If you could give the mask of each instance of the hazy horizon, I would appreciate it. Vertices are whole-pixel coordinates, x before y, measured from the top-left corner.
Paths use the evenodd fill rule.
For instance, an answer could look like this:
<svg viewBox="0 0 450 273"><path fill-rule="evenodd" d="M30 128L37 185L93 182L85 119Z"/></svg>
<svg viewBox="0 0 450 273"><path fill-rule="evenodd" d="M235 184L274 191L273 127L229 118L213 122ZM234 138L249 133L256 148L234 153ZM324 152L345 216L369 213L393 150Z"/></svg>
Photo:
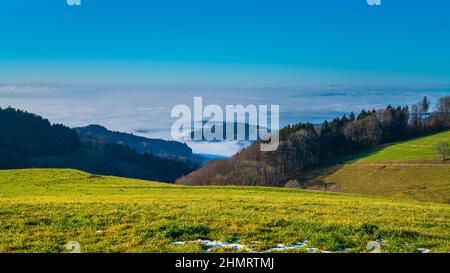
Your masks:
<svg viewBox="0 0 450 273"><path fill-rule="evenodd" d="M9 106L41 115L54 123L60 123L72 127L86 126L92 124L102 125L111 130L126 132L153 138L170 139L171 124L176 120L170 116L170 111L175 104L185 104L192 107L194 96L203 96L205 104L217 104L223 106L227 104L280 104L280 126L301 122L321 123L325 120L364 109L381 108L390 104L394 106L410 105L417 102L424 96L428 96L433 104L439 97L450 94L450 87L408 88L393 87L387 88L367 88L363 91L359 89L354 90L332 86L318 90L306 90L298 88L242 88L238 90L220 88L220 92L213 89L192 89L182 90L145 87L101 86L92 87L72 85L10 85L0 84L0 106L5 107ZM228 156L233 154L243 147L238 142L218 143L207 143L197 142L188 144L197 153L214 154Z"/></svg>

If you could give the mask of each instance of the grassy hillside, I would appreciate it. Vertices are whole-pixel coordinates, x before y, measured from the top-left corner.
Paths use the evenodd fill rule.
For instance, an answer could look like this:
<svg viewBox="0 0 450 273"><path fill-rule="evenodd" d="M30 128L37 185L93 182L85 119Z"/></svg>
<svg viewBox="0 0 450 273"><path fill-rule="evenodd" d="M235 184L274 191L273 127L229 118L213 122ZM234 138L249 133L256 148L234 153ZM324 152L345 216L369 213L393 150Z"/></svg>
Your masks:
<svg viewBox="0 0 450 273"><path fill-rule="evenodd" d="M434 135L400 143L389 145L369 153L361 154L344 164L312 171L305 174L304 180L308 182L308 188L319 189L349 193L383 196L416 200L450 203L450 161L443 162L436 151L436 145L441 142L450 142L450 131Z"/></svg>
<svg viewBox="0 0 450 273"><path fill-rule="evenodd" d="M450 252L450 206L446 204L429 203L350 195L289 189L252 187L186 187L110 177L95 176L78 171L64 170L22 170L0 171L0 252L67 252L65 245L70 241L79 241L82 252L205 252L206 246L198 242L190 242L198 239L237 243L234 247L247 247L238 251L265 251L280 244L288 245L303 242L289 250L298 252L329 251L363 252L369 241L380 240L383 252L416 252L421 251ZM210 251L231 251L224 248L217 248Z"/></svg>
<svg viewBox="0 0 450 273"><path fill-rule="evenodd" d="M429 136L403 142L384 146L367 154L360 155L360 158L354 161L354 163L390 163L388 162L397 163L441 163L442 159L438 154L436 150L437 143L445 142L450 143L450 131L444 132Z"/></svg>

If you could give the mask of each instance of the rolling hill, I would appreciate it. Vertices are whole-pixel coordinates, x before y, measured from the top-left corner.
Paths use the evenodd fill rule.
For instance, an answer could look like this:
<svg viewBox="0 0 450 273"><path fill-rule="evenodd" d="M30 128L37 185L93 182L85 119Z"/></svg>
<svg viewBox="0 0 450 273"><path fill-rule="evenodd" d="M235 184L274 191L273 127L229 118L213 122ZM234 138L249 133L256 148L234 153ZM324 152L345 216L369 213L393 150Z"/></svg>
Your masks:
<svg viewBox="0 0 450 273"><path fill-rule="evenodd" d="M73 128L79 134L81 142L107 142L112 143L125 144L134 149L139 153L150 153L159 156L168 156L177 158L179 157L190 158L193 156L192 149L183 143L174 141L168 141L161 139L152 139L127 133L111 131L104 127L99 125L91 125L84 127Z"/></svg>
<svg viewBox="0 0 450 273"><path fill-rule="evenodd" d="M0 252L68 252L65 245L72 241L80 242L81 252L216 252L235 251L276 252L368 252L367 245L370 241L380 242L382 252L450 252L450 205L443 204L344 194L277 188L232 186L189 187L113 177L98 176L78 171L57 169L0 170Z"/></svg>
<svg viewBox="0 0 450 273"><path fill-rule="evenodd" d="M436 151L437 144L441 142L450 142L450 130L438 134L384 146L369 152L357 155L347 159L341 164L306 172L300 181L307 188L361 194L384 196L399 198L450 203L450 161L443 162Z"/></svg>

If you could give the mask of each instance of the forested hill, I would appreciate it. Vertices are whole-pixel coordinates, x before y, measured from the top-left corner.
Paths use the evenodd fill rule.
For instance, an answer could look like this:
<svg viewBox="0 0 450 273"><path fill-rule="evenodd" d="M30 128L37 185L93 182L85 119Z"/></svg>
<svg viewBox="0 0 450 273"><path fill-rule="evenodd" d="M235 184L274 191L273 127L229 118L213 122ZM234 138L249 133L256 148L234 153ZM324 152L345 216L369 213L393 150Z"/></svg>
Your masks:
<svg viewBox="0 0 450 273"><path fill-rule="evenodd" d="M101 143L82 143L76 131L62 125L53 125L47 120L39 116L11 108L0 109L0 169L35 168L71 168L90 172L95 174L110 175L166 182L172 182L178 178L189 173L197 168L197 164L193 163L188 160L179 160L164 158L147 152L139 153L133 148L123 143L111 142L106 141Z"/></svg>
<svg viewBox="0 0 450 273"><path fill-rule="evenodd" d="M338 162L343 157L369 150L382 144L408 139L450 129L450 96L440 98L436 106L436 111L430 112L430 104L426 96L421 102L410 107L396 107L388 106L384 109L363 110L357 116L353 113L323 123L320 129L311 124L298 124L283 128L280 132L280 146L275 152L260 152L260 143L255 143L229 159L222 159L213 161L189 175L178 180L176 183L190 185L225 185L230 184L239 185L284 186L290 180L300 179L302 172Z"/></svg>
<svg viewBox="0 0 450 273"><path fill-rule="evenodd" d="M173 141L168 141L160 139L151 139L126 133L111 131L104 127L99 125L90 125L85 127L74 128L79 135L82 142L98 142L121 143L126 144L140 153L149 153L160 156L183 157L190 158L193 154L191 148L184 143Z"/></svg>
<svg viewBox="0 0 450 273"><path fill-rule="evenodd" d="M69 128L62 125L51 125L49 121L39 116L11 108L7 108L3 110L0 107L0 149L4 149L25 156L54 156L77 152L80 147L80 142L77 133Z"/></svg>

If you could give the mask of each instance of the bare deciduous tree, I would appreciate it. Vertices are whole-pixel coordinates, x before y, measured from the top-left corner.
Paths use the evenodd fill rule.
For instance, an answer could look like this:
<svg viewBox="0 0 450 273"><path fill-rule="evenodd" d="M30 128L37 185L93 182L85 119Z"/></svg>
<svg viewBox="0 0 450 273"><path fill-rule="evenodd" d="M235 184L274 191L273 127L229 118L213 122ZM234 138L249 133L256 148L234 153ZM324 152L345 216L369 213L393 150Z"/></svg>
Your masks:
<svg viewBox="0 0 450 273"><path fill-rule="evenodd" d="M442 142L437 145L437 151L440 156L442 156L443 160L444 161L448 159L446 158L450 155L450 151L449 144L445 142Z"/></svg>
<svg viewBox="0 0 450 273"><path fill-rule="evenodd" d="M436 106L437 111L439 119L440 120L442 121L444 127L445 126L449 126L450 124L450 96L444 96L437 101Z"/></svg>

